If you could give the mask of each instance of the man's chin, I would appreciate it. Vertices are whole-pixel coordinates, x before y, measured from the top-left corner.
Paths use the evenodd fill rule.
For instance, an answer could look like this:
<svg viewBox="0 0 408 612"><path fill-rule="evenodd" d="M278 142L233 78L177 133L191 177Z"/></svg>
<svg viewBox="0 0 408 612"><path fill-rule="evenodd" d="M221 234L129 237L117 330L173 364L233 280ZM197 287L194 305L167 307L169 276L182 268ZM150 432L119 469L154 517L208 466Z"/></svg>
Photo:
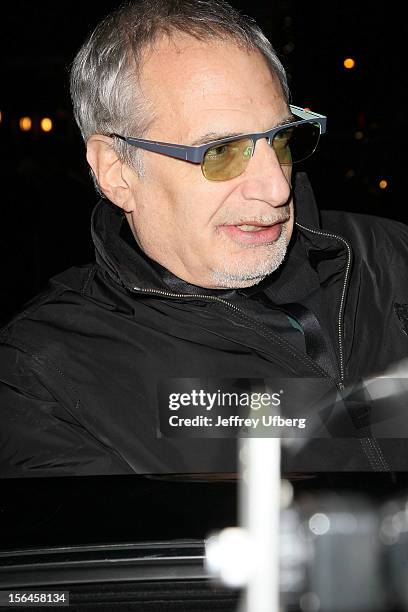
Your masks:
<svg viewBox="0 0 408 612"><path fill-rule="evenodd" d="M259 247L264 253L264 257L259 261L244 261L256 255L258 258L261 253L257 250L245 250L238 262L235 256L228 267L224 264L213 270L212 275L212 281L217 288L243 288L252 286L259 283L279 268L285 260L287 249L287 235L286 228L284 225L281 234L278 240L270 245Z"/></svg>
<svg viewBox="0 0 408 612"><path fill-rule="evenodd" d="M246 288L251 287L259 283L265 279L267 275L261 276L256 278L250 279L243 279L239 280L239 279L232 280L224 278L214 278L215 288L222 289L233 289Z"/></svg>
<svg viewBox="0 0 408 612"><path fill-rule="evenodd" d="M284 255L277 261L271 262L269 266L265 266L260 270L250 272L246 272L242 270L239 273L225 270L215 270L212 275L212 279L215 287L228 289L229 288L241 288L250 287L259 283L265 279L268 276L274 273L282 264L284 260Z"/></svg>

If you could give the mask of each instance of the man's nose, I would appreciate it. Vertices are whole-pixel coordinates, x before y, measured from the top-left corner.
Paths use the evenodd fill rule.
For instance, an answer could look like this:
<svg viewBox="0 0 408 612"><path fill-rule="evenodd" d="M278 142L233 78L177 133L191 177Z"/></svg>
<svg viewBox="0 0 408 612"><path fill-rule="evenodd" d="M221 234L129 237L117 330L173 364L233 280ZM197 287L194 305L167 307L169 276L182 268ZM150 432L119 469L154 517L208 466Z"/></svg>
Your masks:
<svg viewBox="0 0 408 612"><path fill-rule="evenodd" d="M287 204L291 193L290 179L291 173L291 168L287 166L282 167L275 152L266 139L262 139L257 141L254 153L243 176L242 192L245 199L249 199L262 200L273 206L282 206Z"/></svg>

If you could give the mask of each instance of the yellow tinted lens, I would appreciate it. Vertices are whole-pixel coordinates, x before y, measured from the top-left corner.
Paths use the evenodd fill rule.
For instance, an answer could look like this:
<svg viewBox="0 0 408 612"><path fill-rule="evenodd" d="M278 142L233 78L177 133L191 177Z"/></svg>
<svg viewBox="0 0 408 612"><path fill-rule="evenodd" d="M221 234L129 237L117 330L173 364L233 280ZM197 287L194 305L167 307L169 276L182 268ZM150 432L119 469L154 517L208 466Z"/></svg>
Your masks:
<svg viewBox="0 0 408 612"><path fill-rule="evenodd" d="M291 127L283 128L276 133L273 139L272 145L275 152L281 165L288 165L302 161L308 158L316 149L320 136L320 128L319 124L310 122Z"/></svg>
<svg viewBox="0 0 408 612"><path fill-rule="evenodd" d="M204 175L208 180L219 181L229 180L238 176L245 170L253 153L254 147L253 141L248 138L244 138L210 148L205 153L202 164L202 170Z"/></svg>
<svg viewBox="0 0 408 612"><path fill-rule="evenodd" d="M290 165L292 162L292 157L290 145L293 134L295 128L285 128L280 131L274 136L272 144L274 150L276 154L280 164L285 165Z"/></svg>

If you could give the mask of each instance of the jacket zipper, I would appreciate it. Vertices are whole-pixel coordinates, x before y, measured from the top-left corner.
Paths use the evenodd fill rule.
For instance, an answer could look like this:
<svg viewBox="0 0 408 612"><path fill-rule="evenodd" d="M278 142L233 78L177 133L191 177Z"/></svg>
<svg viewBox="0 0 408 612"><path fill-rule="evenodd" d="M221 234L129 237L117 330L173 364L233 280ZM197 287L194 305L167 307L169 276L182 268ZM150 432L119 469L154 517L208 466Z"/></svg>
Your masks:
<svg viewBox="0 0 408 612"><path fill-rule="evenodd" d="M138 287L128 287L134 292L141 292L149 294L155 294L167 297L182 298L194 298L207 299L221 303L243 315L248 318L248 314L233 304L219 297L205 294L185 294L168 292L156 289L147 289ZM306 355L309 361L313 363L313 367L319 369L324 377L334 380L336 386L340 389L344 388L341 380L338 382L329 375Z"/></svg>
<svg viewBox="0 0 408 612"><path fill-rule="evenodd" d="M351 264L351 247L345 239L337 234L311 229L299 223L296 223L297 226L313 234L333 238L341 242L346 246L348 258L346 268L341 297L338 318L338 339L340 363L340 379L336 384L341 391L345 388L344 381L345 376L344 367L343 336L343 320L345 299ZM145 289L137 287L132 287L131 291L150 293L162 295L169 297L179 297L188 298L192 297L211 300L223 303L223 304L245 316L249 316L245 312L229 302L218 297L204 294L180 294L162 291L155 289ZM322 370L326 376L328 375Z"/></svg>
<svg viewBox="0 0 408 612"><path fill-rule="evenodd" d="M344 380L344 361L342 337L343 326L342 328L344 309L345 298L351 263L351 248L347 241L342 237L336 234L323 232L308 228L298 223L295 224L299 227L314 234L331 237L340 241L347 247L348 257L340 304L338 320L338 337L339 343L340 365L341 376L339 386L340 391L345 389ZM390 471L390 468L385 461L380 448L379 449L375 438L368 436L360 440L364 452L367 457L372 469L378 471L380 465L381 471ZM377 461L373 461L372 453L376 453Z"/></svg>
<svg viewBox="0 0 408 612"><path fill-rule="evenodd" d="M342 391L345 388L344 383L344 379L345 375L344 370L343 336L343 321L345 298L351 264L351 248L347 241L342 237L332 233L324 232L317 230L311 229L299 223L296 223L297 226L314 234L333 238L342 242L347 248L348 257L340 303L338 319L338 338L340 362L340 378L339 387Z"/></svg>

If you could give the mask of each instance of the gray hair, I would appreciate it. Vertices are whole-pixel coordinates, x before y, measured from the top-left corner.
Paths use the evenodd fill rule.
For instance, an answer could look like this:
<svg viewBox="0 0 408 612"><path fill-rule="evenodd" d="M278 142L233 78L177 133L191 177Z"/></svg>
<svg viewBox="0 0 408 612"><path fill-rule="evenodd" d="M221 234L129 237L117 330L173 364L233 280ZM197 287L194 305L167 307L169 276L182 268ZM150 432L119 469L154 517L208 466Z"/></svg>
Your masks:
<svg viewBox="0 0 408 612"><path fill-rule="evenodd" d="M279 80L285 100L289 102L289 89L285 71L273 47L252 18L242 14L223 0L138 0L124 3L97 25L77 54L71 66L70 87L75 118L85 142L94 134L107 134L115 133L137 137L144 137L154 117L154 111L140 93L140 80L142 68L142 53L153 46L157 39L164 34L171 38L172 34L180 32L188 34L200 40L227 39L248 50L259 50L265 58L272 72ZM114 137L111 143L120 160L132 167L142 177L143 168L140 150ZM100 192L94 175L95 188Z"/></svg>

